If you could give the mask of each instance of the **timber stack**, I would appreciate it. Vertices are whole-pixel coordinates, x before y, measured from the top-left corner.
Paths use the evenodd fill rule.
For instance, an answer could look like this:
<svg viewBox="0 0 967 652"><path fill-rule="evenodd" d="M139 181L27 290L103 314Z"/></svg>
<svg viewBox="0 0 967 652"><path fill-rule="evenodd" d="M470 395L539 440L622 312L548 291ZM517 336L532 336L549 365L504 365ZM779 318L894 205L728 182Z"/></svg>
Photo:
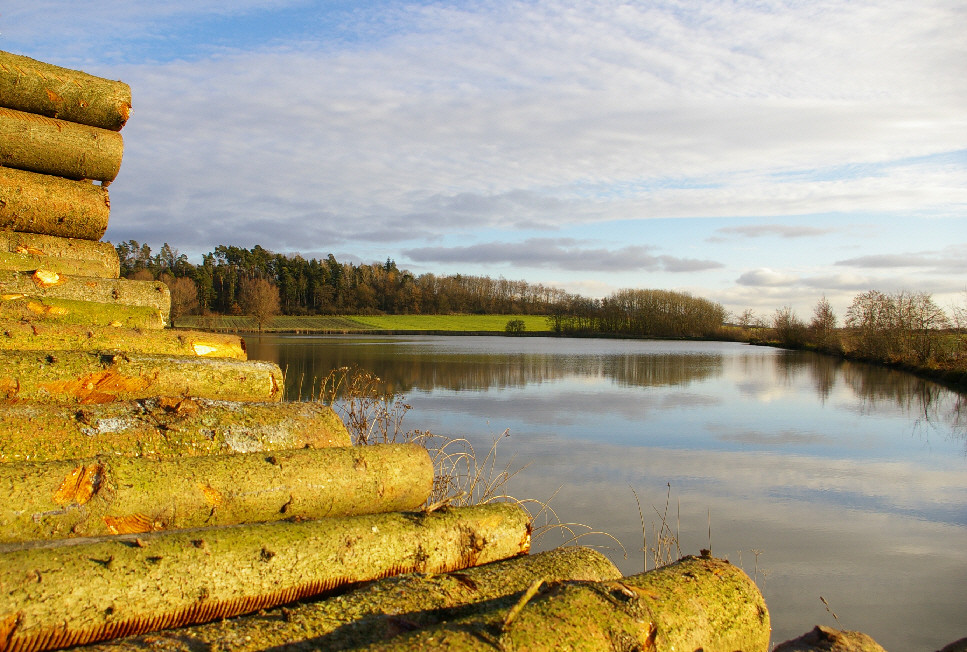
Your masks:
<svg viewBox="0 0 967 652"><path fill-rule="evenodd" d="M56 649L86 644L93 649L321 649L414 649L500 645L507 649L768 649L769 616L759 591L743 572L711 557L687 558L672 566L625 579L601 553L577 547L530 555L530 516L515 502L454 507L428 506L436 477L428 450L413 444L353 445L344 423L321 403L283 401L283 374L276 363L249 360L240 337L166 328L171 298L163 282L120 279L116 249L103 241L110 207L108 187L120 170L123 145L120 133L132 107L128 85L0 51L0 492L0 651Z"/></svg>

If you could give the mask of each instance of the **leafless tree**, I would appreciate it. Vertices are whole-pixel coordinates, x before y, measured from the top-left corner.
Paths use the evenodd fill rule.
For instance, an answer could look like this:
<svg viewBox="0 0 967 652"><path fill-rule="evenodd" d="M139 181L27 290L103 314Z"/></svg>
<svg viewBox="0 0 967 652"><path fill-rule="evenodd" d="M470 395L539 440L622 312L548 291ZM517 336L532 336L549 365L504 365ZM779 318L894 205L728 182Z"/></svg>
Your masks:
<svg viewBox="0 0 967 652"><path fill-rule="evenodd" d="M253 316L257 323L259 332L261 332L264 326L270 323L273 317L280 312L280 299L278 287L264 279L245 278L240 281L239 288L239 302L243 312Z"/></svg>

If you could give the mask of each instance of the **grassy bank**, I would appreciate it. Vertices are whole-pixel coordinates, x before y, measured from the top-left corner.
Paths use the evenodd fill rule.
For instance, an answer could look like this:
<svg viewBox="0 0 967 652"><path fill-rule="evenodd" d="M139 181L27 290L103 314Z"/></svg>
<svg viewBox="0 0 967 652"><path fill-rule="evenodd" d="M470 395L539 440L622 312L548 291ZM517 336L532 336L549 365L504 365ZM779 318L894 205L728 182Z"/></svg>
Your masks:
<svg viewBox="0 0 967 652"><path fill-rule="evenodd" d="M422 333L504 333L508 321L518 319L524 321L525 333L551 333L545 316L492 315L345 315L341 316L276 316L262 332L295 333ZM177 319L176 327L216 331L257 331L257 323L252 316L184 316Z"/></svg>

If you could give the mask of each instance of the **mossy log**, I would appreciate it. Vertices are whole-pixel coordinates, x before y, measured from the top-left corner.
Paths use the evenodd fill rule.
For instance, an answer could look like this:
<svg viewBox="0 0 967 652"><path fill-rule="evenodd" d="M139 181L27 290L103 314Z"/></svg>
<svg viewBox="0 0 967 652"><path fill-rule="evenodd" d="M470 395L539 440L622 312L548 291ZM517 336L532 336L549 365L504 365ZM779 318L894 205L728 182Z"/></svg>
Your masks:
<svg viewBox="0 0 967 652"><path fill-rule="evenodd" d="M19 271L34 271L42 269L60 274L111 279L117 279L119 275L119 258L114 246L107 242L61 237L5 230L0 230L0 270Z"/></svg>
<svg viewBox="0 0 967 652"><path fill-rule="evenodd" d="M462 508L446 508L429 513L405 512L304 521L183 530L95 539L23 544L12 550L6 543L0 556L0 651L46 650L234 616L312 596L346 585L409 572L442 573L512 557L529 551L529 516L517 504L499 503Z"/></svg>
<svg viewBox="0 0 967 652"><path fill-rule="evenodd" d="M16 321L0 317L0 350L45 351L65 350L84 351L114 351L130 353L173 355L246 360L247 356L243 340L235 335L185 330L153 330L106 326L55 325L49 323Z"/></svg>
<svg viewBox="0 0 967 652"><path fill-rule="evenodd" d="M775 647L773 652L885 652L884 648L877 643L873 638L861 632L851 631L844 631L824 626L817 626L812 630L799 637L784 642Z"/></svg>
<svg viewBox="0 0 967 652"><path fill-rule="evenodd" d="M566 650L654 650L658 652L678 650L703 650L707 652L767 652L770 634L770 619L764 600L754 583L744 572L724 561L708 557L686 557L669 566L616 581L598 582L568 582L547 586L532 595L528 591L510 610L502 603L481 605L475 614L368 646L353 649L400 651L434 649L461 650L527 650L536 652Z"/></svg>
<svg viewBox="0 0 967 652"><path fill-rule="evenodd" d="M133 652L146 649L162 649L168 652L193 652L197 650L252 652L270 649L307 650L332 650L391 637L405 630L437 623L459 612L461 607L522 592L537 580L552 583L565 580L601 581L618 579L621 573L602 553L588 548L566 547L492 563L453 573L435 575L409 574L383 579L336 597L301 603L227 620L97 644L84 648L85 652Z"/></svg>
<svg viewBox="0 0 967 652"><path fill-rule="evenodd" d="M188 457L163 461L106 455L78 461L0 463L0 491L5 498L0 506L0 543L123 534L293 519L313 519L418 509L428 498L433 486L434 470L428 450L416 444L383 444L368 446Z"/></svg>
<svg viewBox="0 0 967 652"><path fill-rule="evenodd" d="M106 326L153 330L164 329L167 314L155 308L41 297L14 294L0 296L0 318L10 320L20 320L56 324L91 326Z"/></svg>
<svg viewBox="0 0 967 652"><path fill-rule="evenodd" d="M96 241L101 239L106 232L110 211L109 193L106 187L86 181L79 181L0 166L0 228L46 235Z"/></svg>
<svg viewBox="0 0 967 652"><path fill-rule="evenodd" d="M0 106L115 131L121 130L128 118L131 110L131 91L128 84L41 62L28 57L0 51Z"/></svg>
<svg viewBox="0 0 967 652"><path fill-rule="evenodd" d="M88 179L109 183L115 179L119 171L123 154L123 138L117 132L0 107L0 165L77 180Z"/></svg>
<svg viewBox="0 0 967 652"><path fill-rule="evenodd" d="M47 400L71 403L107 403L119 400L134 400L153 397L193 397L232 401L277 401L282 399L283 375L277 364L266 361L245 361L217 358L66 351L39 352L29 351L0 351L0 396L29 400Z"/></svg>
<svg viewBox="0 0 967 652"><path fill-rule="evenodd" d="M124 279L110 279L75 276L42 270L33 273L25 272L0 271L0 295L4 298L16 298L21 296L58 299L106 304L116 304L150 308L161 312L164 319L168 319L171 303L170 292L166 284L160 281L143 281Z"/></svg>
<svg viewBox="0 0 967 652"><path fill-rule="evenodd" d="M215 454L238 453L351 445L351 438L342 421L331 408L317 402L280 402L268 403L216 401L194 398L154 398L145 400L81 406L25 401L0 401L0 462L60 460L91 457L103 454L158 459Z"/></svg>

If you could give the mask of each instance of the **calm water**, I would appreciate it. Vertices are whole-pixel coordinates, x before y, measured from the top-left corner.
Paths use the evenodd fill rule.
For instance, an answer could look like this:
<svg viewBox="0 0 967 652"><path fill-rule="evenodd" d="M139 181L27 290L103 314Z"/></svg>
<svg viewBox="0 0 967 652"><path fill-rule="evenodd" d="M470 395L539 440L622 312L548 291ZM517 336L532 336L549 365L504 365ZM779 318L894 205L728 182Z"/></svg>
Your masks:
<svg viewBox="0 0 967 652"><path fill-rule="evenodd" d="M510 483L509 494L547 500L562 521L580 523L616 537L627 549L627 557L607 536L589 535L580 542L600 546L627 575L643 569L642 530L633 488L644 508L650 547L670 488L669 524L678 531L683 555L708 547L756 577L771 610L774 643L804 633L816 624L865 631L890 651L934 650L967 634L967 406L964 396L909 375L809 354L727 343L587 340L489 337L366 337L248 336L249 357L277 361L288 374L290 398L311 394L314 381L336 366L357 365L381 376L412 405L405 426L471 439L480 452L507 430L498 447L503 460L515 455L514 467L531 464ZM537 549L559 545L565 536L557 529L540 539Z"/></svg>

